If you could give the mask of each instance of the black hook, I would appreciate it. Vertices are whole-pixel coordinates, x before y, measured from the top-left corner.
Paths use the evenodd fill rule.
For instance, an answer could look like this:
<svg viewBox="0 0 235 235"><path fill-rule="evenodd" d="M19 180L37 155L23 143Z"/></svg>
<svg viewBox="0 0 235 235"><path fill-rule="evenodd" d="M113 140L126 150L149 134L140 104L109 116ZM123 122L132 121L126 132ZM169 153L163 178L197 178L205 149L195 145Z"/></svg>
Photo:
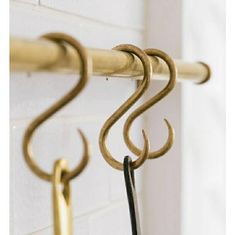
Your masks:
<svg viewBox="0 0 235 235"><path fill-rule="evenodd" d="M129 210L131 222L132 231L132 235L139 235L141 234L140 229L140 222L138 209L137 196L136 192L135 187L134 170L132 166L132 160L129 156L125 156L123 164L124 166L124 173L125 183L128 201L129 206Z"/></svg>

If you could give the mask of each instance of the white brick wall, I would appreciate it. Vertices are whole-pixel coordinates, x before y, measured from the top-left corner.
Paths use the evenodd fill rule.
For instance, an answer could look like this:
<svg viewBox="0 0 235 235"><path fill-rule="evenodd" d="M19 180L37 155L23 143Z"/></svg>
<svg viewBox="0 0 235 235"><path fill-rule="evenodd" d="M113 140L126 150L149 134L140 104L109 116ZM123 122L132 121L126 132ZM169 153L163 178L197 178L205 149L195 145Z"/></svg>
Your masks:
<svg viewBox="0 0 235 235"><path fill-rule="evenodd" d="M66 157L72 167L77 163L82 152L80 138L77 134L76 127L81 128L87 136L92 146L92 156L91 161L84 173L72 182L72 196L75 234L87 235L92 234L100 235L107 234L117 235L124 234L130 234L130 224L125 190L122 172L116 171L106 164L99 151L98 144L98 137L101 126L110 114L123 102L127 99L134 90L136 85L133 81L106 79L92 77L86 88L79 97L44 125L38 132L34 139L33 145L38 164L48 171L52 170L53 163L57 158ZM11 78L11 222L11 234L15 235L34 234L52 234L51 184L37 178L29 169L24 162L21 149L22 137L26 127L32 119L51 104L69 89L77 81L77 75L35 74L18 74L12 73ZM91 1L52 1L20 0L11 2L11 35L30 38L35 38L44 33L52 31L60 31L68 33L78 38L85 46L103 48L111 48L120 43L132 43L139 46L143 46L144 6L144 1ZM122 137L122 121L111 130L109 142L112 153L120 159L127 153ZM141 120L139 120L133 129L137 142L141 140ZM139 199L141 205L141 178L137 183L137 188L140 194ZM141 169L137 174L137 178L141 177Z"/></svg>
<svg viewBox="0 0 235 235"><path fill-rule="evenodd" d="M164 158L148 161L143 169L137 172L137 187L139 195L139 203L142 209L143 235L195 235L224 235L224 170L223 166L224 162L224 77L223 64L224 47L223 1L205 0L196 1L190 0L127 0L114 1L56 0L11 0L11 35L30 38L35 38L44 33L52 31L66 32L78 38L85 46L110 49L120 43L131 43L143 47L155 47L163 49L175 58L185 58L185 60L206 60L213 68L213 79L208 85L197 86L193 84L179 84L169 97L150 110L144 123L141 118L134 124L133 133L137 143L142 142L140 131L143 125L147 127L153 149L164 143L167 133L163 121L165 117L170 120L176 131L176 139L173 147ZM72 182L74 226L75 234L94 235L130 235L130 226L123 174L109 167L103 160L98 147L98 137L100 128L109 115L134 91L136 85L133 81L98 78L92 77L83 93L39 130L34 140L34 148L38 163L45 169L51 171L54 160L62 156L68 159L72 168L82 153L80 139L76 131L77 127L81 128L87 136L93 148L91 161L85 172ZM69 89L76 81L77 75L39 74L13 74L11 79L11 234L16 235L36 234L45 235L52 235L51 185L34 176L24 162L21 148L22 136L26 127L31 120ZM111 130L109 142L112 153L120 159L128 153L122 138L122 120ZM166 82L153 81L147 95L154 95ZM145 14L146 2L148 2L147 15Z"/></svg>

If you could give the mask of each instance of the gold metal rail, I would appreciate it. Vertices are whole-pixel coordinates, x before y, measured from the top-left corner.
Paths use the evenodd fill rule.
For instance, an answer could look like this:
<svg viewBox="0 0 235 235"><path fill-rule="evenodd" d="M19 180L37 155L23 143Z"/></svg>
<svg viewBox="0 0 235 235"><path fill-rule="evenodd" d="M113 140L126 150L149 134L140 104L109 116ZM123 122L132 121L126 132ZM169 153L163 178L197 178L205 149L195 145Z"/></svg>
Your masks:
<svg viewBox="0 0 235 235"><path fill-rule="evenodd" d="M77 72L79 59L77 54L73 48L66 45L66 49L51 41L43 39L30 40L28 39L23 39L12 37L10 40L10 59L11 71L25 71L30 72L35 71L40 72L65 72L72 73ZM93 49L89 47L88 52L92 59L93 69L93 74L103 76L115 76L126 77L135 76L136 78L143 73L142 63L138 58L127 53L113 50ZM198 82L202 82L209 79L210 74L210 69L205 63L192 63L175 60L178 70L178 75L179 79ZM151 61L153 69L153 73L161 76L154 76L153 79L163 78L169 73L167 65L162 61L151 57Z"/></svg>

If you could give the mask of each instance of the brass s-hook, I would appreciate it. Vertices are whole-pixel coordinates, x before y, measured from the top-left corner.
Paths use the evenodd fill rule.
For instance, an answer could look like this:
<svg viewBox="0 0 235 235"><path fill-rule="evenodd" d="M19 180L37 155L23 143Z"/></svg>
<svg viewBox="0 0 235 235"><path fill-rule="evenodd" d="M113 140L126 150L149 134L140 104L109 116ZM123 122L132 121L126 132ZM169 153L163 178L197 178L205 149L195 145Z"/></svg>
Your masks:
<svg viewBox="0 0 235 235"><path fill-rule="evenodd" d="M133 122L137 117L166 96L175 87L177 75L177 69L173 59L167 55L167 54L160 50L156 49L147 49L143 51L145 51L147 55L152 56L156 56L164 60L167 64L169 68L170 76L170 78L166 86L157 94L135 110L135 111L130 114L125 123L124 128L123 134L125 142L128 147L133 153L137 155L141 153L141 150L137 147L134 144L130 138L130 129ZM168 136L167 142L165 143L163 147L156 151L150 152L148 157L149 159L153 159L159 157L163 155L170 149L173 144L174 138L174 130L170 124L167 120L168 119L164 119L168 128L169 135Z"/></svg>
<svg viewBox="0 0 235 235"><path fill-rule="evenodd" d="M41 37L59 43L62 47L64 43L71 45L77 52L80 58L82 70L81 71L81 77L78 83L67 93L54 104L41 114L37 117L33 121L29 126L26 131L23 140L23 151L25 159L27 163L33 172L39 177L47 181L52 181L53 175L46 172L39 167L35 162L31 147L31 141L38 127L42 124L54 114L75 98L83 89L88 81L88 76L90 71L91 65L87 53L85 49L77 40L70 36L66 34L62 33L47 33ZM83 133L79 130L82 139L84 150L82 158L80 163L71 171L65 173L62 178L63 182L69 181L75 177L84 169L88 162L89 158L89 145L87 140Z"/></svg>
<svg viewBox="0 0 235 235"><path fill-rule="evenodd" d="M152 73L152 68L150 62L146 53L137 47L129 44L122 44L117 46L113 49L131 53L135 54L140 59L143 64L144 73L144 77L136 91L109 117L103 126L100 133L99 138L99 144L100 150L106 162L114 168L119 170L123 170L123 163L116 160L114 158L111 154L107 148L106 143L106 139L108 135L110 129L128 110L142 95L148 87ZM143 150L138 153L139 158L135 161L134 161L132 165L133 169L138 168L145 161L148 156L149 148L149 141L144 131L142 131L144 139L144 146Z"/></svg>

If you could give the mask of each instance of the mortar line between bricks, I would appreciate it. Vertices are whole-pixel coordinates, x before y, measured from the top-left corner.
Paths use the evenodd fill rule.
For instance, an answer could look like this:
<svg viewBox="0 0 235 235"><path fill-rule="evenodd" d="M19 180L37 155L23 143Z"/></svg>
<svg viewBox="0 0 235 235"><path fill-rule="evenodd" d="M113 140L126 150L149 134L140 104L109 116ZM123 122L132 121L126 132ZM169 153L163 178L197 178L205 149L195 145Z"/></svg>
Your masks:
<svg viewBox="0 0 235 235"><path fill-rule="evenodd" d="M64 14L71 16L71 15L82 18L91 22L92 22L103 25L114 28L116 28L135 31L142 32L144 30L143 27L139 26L130 26L118 25L114 23L109 23L103 20L95 19L91 17L86 16L77 14L73 12L65 11L58 9L45 5L43 5L39 3L39 6L44 8L47 9L51 10Z"/></svg>
<svg viewBox="0 0 235 235"><path fill-rule="evenodd" d="M72 12L63 11L55 8L40 4L41 3L35 4L26 2L18 1L13 1L12 4L19 5L27 6L33 9L33 10L42 11L47 11L52 12L56 14L61 15L63 14L66 15L66 18L72 18L70 17L80 18L89 21L90 23L94 23L100 25L104 27L114 28L123 30L135 31L139 33L142 33L144 29L141 27L135 26L137 27L129 26L125 26L109 23L101 20L90 18L92 17L88 17L76 14ZM49 12L48 14L50 14Z"/></svg>
<svg viewBox="0 0 235 235"><path fill-rule="evenodd" d="M91 216L96 215L100 213L103 213L107 211L112 210L121 206L125 205L126 202L127 204L126 200L122 199L123 200L119 200L114 203L112 201L112 204L108 204L105 206L92 210L88 212L85 212L80 215L76 216L73 217L73 223L75 220L79 220L90 219ZM43 228L37 230L31 233L23 234L26 235L33 235L34 233L38 233L38 232L47 230L52 228L53 225L50 225Z"/></svg>
<svg viewBox="0 0 235 235"><path fill-rule="evenodd" d="M104 120L102 121L106 122L104 121L108 118L101 115L91 116L93 115L87 116L82 116L84 117L73 115L75 116L59 116L50 118L50 121L52 121L55 123L59 123L63 122L64 125L65 124L64 121L68 122L68 123L91 122L95 122ZM23 125L27 123L28 123L34 119L37 115L34 117L16 118L10 119L10 124L13 125Z"/></svg>
<svg viewBox="0 0 235 235"><path fill-rule="evenodd" d="M117 207L122 206L126 204L127 208L128 207L128 203L126 198L121 198L123 199L116 200L109 203L104 206L96 208L96 209L88 211L90 212L85 212L80 215L75 216L74 215L73 220L78 219L83 219L87 217L90 217L92 215L99 214L101 212L108 211L112 209L119 208ZM141 193L138 193L138 197L141 198Z"/></svg>

